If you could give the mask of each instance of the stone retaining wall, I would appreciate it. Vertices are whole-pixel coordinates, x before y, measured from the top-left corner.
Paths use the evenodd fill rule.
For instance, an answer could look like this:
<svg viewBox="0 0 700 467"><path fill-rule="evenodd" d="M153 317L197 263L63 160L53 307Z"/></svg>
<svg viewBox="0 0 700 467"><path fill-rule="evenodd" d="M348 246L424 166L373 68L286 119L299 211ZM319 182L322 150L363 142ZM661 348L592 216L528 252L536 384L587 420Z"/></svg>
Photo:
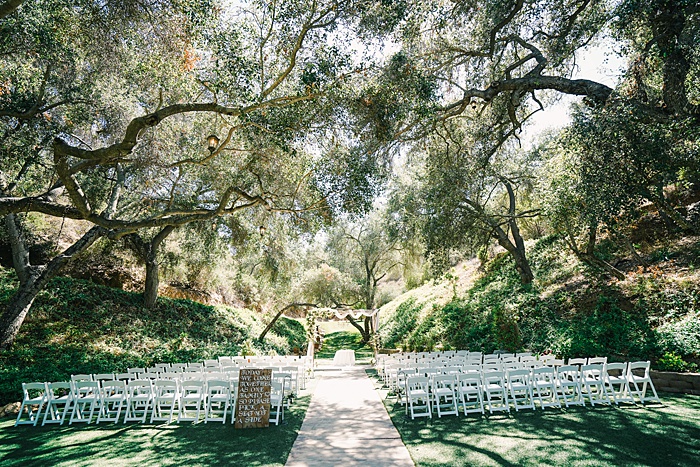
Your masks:
<svg viewBox="0 0 700 467"><path fill-rule="evenodd" d="M651 369L650 375L657 391L676 393L680 393L700 395L700 373L682 373L655 371Z"/></svg>

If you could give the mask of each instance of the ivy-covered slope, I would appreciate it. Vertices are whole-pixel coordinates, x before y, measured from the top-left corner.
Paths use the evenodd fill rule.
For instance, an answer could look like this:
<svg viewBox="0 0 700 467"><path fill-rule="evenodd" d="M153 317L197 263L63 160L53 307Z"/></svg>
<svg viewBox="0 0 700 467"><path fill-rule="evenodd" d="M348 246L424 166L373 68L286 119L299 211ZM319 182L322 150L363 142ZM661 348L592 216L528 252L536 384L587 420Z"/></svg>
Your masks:
<svg viewBox="0 0 700 467"><path fill-rule="evenodd" d="M281 318L262 343L256 340L265 325L254 311L223 306L209 306L187 300L160 298L154 310L143 309L141 295L94 284L88 281L57 277L37 298L11 350L0 352L0 405L21 399L21 382L66 380L71 374L120 372L129 367L147 367L159 362L188 362L225 355L238 355L243 348L246 352L287 354L299 348L305 349L306 332L298 321ZM0 268L0 307L4 306L16 287L14 272Z"/></svg>
<svg viewBox="0 0 700 467"><path fill-rule="evenodd" d="M579 263L558 237L546 237L530 246L528 253L536 278L530 287L522 287L510 256L502 253L490 261L472 284L463 292L458 291L446 304L413 296L382 308L380 332L383 346L415 350L432 349L440 347L478 350L489 352L499 349L514 351L526 349L536 352L550 351L564 357L606 355L614 359L652 359L660 369L691 370L700 357L700 245L699 239L665 247L663 251L652 252L648 257L652 264L647 271L630 268L624 281L611 281ZM422 294L431 296L429 289ZM434 286L444 288L444 283Z"/></svg>

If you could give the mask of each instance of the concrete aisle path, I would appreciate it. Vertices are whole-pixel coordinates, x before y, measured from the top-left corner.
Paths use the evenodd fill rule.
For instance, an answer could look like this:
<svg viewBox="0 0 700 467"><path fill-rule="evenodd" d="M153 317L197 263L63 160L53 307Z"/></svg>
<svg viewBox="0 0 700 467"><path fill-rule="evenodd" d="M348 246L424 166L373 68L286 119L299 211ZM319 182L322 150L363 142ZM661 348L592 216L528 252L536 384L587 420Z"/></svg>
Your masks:
<svg viewBox="0 0 700 467"><path fill-rule="evenodd" d="M304 421L286 464L287 467L354 466L377 466L408 467L414 465L377 392L362 367L352 367L345 370L321 371L315 372L319 381L313 395Z"/></svg>

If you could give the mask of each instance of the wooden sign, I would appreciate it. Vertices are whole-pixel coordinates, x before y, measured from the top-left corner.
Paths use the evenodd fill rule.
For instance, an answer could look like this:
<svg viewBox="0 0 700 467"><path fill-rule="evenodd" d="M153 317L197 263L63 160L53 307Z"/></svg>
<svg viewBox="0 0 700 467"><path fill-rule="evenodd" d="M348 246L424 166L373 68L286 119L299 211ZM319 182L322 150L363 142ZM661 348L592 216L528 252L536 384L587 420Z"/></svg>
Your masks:
<svg viewBox="0 0 700 467"><path fill-rule="evenodd" d="M238 392L235 415L234 428L250 428L269 427L271 384L272 369L241 368L239 376Z"/></svg>

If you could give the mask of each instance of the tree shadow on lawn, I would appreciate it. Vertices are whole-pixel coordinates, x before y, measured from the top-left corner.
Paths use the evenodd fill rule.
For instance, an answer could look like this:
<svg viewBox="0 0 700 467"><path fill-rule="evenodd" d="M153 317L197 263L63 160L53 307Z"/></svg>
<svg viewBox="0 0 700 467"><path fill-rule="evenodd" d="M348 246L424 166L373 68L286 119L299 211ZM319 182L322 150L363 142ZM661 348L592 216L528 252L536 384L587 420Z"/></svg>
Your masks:
<svg viewBox="0 0 700 467"><path fill-rule="evenodd" d="M483 416L475 414L428 419L424 418L411 420L401 405L385 398L385 404L393 421L418 466L443 465L597 465L698 466L700 461L700 396L662 395L663 405L653 404L646 407L628 405L619 407L598 406L572 407L566 409L524 410Z"/></svg>
<svg viewBox="0 0 700 467"><path fill-rule="evenodd" d="M153 424L117 423L63 426L49 425L42 427L23 426L13 427L14 420L0 421L0 464L4 466L53 465L137 465L141 466L172 465L232 465L251 466L284 465L297 435L310 401L310 395L296 400L292 408L285 411L285 420L279 427L272 425L268 428L237 430L229 423L200 423L195 425L190 422L157 425Z"/></svg>

